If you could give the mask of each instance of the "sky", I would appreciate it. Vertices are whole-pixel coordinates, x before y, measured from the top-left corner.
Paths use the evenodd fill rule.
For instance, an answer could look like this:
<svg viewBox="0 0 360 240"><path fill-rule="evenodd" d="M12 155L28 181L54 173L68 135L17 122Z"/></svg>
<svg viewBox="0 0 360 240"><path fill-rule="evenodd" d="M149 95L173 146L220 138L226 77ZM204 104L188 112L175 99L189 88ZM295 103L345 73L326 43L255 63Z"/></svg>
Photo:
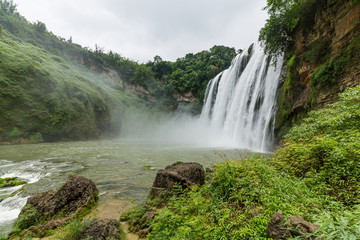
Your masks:
<svg viewBox="0 0 360 240"><path fill-rule="evenodd" d="M240 49L244 49L257 40L259 31L264 25L267 18L267 13L261 9L266 6L266 0L30 0L13 0L17 5L18 12L32 22L40 21L46 24L48 30L66 39L72 38L73 42L89 48L94 49L96 44L106 52L110 50L130 59L141 62L146 62L158 54L164 60L173 61L188 54L210 49L213 45L223 45Z"/></svg>

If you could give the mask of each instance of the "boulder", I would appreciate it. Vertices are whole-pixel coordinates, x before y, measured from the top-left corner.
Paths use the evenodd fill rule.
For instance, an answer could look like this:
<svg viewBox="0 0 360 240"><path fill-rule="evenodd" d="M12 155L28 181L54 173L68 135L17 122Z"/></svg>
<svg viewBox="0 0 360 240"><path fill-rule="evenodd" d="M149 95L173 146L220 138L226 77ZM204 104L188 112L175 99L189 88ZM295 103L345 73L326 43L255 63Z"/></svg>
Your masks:
<svg viewBox="0 0 360 240"><path fill-rule="evenodd" d="M302 216L296 215L295 216L291 216L287 218L287 223L290 227L290 231L292 235L292 237L301 236L303 236L308 239L313 239L312 236L312 235L319 227L318 225L305 221Z"/></svg>
<svg viewBox="0 0 360 240"><path fill-rule="evenodd" d="M20 213L18 220L15 224L21 229L25 229L38 223L41 223L56 219L65 218L79 213L96 201L98 197L98 189L92 181L86 178L79 176L75 176L68 179L64 185L56 192L51 190L38 194L35 196L28 198L27 203Z"/></svg>
<svg viewBox="0 0 360 240"><path fill-rule="evenodd" d="M319 226L309 222L305 221L301 216L297 215L288 217L285 221L283 214L281 210L278 210L271 218L268 224L268 232L267 237L276 240L285 239L289 239L300 236L303 239L315 239L313 234L319 227Z"/></svg>
<svg viewBox="0 0 360 240"><path fill-rule="evenodd" d="M119 222L114 219L103 219L94 223L86 232L82 238L83 239L94 239L98 240L113 239L120 239L119 230Z"/></svg>
<svg viewBox="0 0 360 240"><path fill-rule="evenodd" d="M281 210L278 210L271 218L268 224L268 231L267 238L271 238L275 240L280 239L287 239L291 238L291 234L290 231L286 229L286 226L283 214Z"/></svg>
<svg viewBox="0 0 360 240"><path fill-rule="evenodd" d="M180 184L184 188L194 185L203 185L205 181L205 173L204 169L202 165L197 163L179 163L174 165L168 166L164 169L159 170L156 175L152 188L152 192L155 197L159 189L165 189L171 191L174 184Z"/></svg>

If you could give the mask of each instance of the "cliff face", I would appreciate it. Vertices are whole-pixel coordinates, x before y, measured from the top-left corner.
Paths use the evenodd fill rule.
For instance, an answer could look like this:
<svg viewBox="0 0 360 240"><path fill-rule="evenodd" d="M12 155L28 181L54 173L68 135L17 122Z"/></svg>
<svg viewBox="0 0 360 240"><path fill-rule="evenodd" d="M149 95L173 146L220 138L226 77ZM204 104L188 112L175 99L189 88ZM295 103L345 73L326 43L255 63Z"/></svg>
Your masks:
<svg viewBox="0 0 360 240"><path fill-rule="evenodd" d="M292 124L302 118L309 110L323 108L336 101L338 93L343 91L347 88L357 86L360 82L360 4L351 5L351 1L329 1L317 1L316 10L307 25L298 26L293 35L294 44L287 53L289 60L287 66L287 73L284 79L279 100L279 109L276 121L276 132L280 138Z"/></svg>

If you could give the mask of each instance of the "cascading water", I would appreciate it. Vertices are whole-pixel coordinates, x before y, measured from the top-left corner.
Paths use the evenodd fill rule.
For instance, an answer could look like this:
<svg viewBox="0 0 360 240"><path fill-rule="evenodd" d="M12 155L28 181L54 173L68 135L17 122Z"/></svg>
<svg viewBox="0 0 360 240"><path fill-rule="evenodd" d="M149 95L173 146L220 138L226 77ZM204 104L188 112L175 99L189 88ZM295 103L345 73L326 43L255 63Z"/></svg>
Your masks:
<svg viewBox="0 0 360 240"><path fill-rule="evenodd" d="M271 150L272 145L274 125L276 109L276 93L281 72L282 60L281 56L277 60L277 67L269 63L268 59L259 45L254 44L251 55L246 51L236 57L229 68L218 75L210 81L207 87L202 112L200 119L212 129L218 132L219 137L237 147L247 148L256 151L267 151Z"/></svg>

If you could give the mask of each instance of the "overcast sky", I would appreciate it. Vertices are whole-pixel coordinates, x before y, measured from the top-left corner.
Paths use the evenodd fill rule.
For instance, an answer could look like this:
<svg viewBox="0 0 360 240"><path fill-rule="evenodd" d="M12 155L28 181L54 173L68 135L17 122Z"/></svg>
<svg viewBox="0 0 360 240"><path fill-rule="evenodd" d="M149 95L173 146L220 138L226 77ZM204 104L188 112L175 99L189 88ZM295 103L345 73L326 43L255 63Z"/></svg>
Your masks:
<svg viewBox="0 0 360 240"><path fill-rule="evenodd" d="M267 15L262 9L266 4L266 0L30 0L13 0L18 6L18 11L31 22L40 21L45 23L48 30L59 36L69 39L71 35L74 42L93 49L96 43L106 51L111 50L131 59L143 62L153 59L154 55L159 55L165 60L173 61L187 53L193 53L210 48L214 45L223 45L243 49L248 47L253 42L257 40L260 28L264 26Z"/></svg>

